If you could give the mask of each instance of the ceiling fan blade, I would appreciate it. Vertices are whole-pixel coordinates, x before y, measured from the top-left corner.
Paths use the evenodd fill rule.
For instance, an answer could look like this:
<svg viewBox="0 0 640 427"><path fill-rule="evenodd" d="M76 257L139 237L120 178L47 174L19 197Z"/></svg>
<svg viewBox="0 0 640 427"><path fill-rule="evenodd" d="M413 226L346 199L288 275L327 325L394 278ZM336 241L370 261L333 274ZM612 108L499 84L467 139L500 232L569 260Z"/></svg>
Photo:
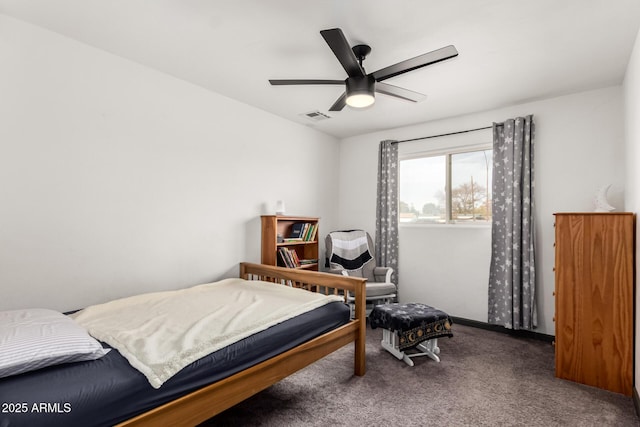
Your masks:
<svg viewBox="0 0 640 427"><path fill-rule="evenodd" d="M425 99L426 95L416 92L405 89L397 86L391 85L386 83L378 82L375 86L375 91L381 93L403 99L408 101L417 102Z"/></svg>
<svg viewBox="0 0 640 427"><path fill-rule="evenodd" d="M458 52L454 46L452 45L409 59L371 73L376 81L381 81L403 73L452 58L458 56Z"/></svg>
<svg viewBox="0 0 640 427"><path fill-rule="evenodd" d="M346 92L342 94L330 108L329 111L341 111L346 105L346 99L347 95Z"/></svg>
<svg viewBox="0 0 640 427"><path fill-rule="evenodd" d="M302 79L296 79L298 80L290 79L270 79L269 81L271 85L344 85L346 81L342 80L324 80Z"/></svg>
<svg viewBox="0 0 640 427"><path fill-rule="evenodd" d="M358 61L343 33L339 28L334 28L336 29L322 30L320 33L327 43L347 73L349 77L364 77L365 73Z"/></svg>

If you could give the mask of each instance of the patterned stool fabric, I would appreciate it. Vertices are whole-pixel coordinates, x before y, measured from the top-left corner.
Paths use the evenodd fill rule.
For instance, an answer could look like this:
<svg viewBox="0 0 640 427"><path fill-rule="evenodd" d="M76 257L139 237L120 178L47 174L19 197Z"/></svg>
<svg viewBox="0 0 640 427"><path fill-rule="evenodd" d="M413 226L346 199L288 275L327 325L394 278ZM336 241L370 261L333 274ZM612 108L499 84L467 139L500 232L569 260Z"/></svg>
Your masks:
<svg viewBox="0 0 640 427"><path fill-rule="evenodd" d="M452 321L448 314L442 311L421 303L408 303L404 304L396 303L375 306L369 317L370 324L373 329L380 327L397 333L399 337L398 349L401 350L413 347L422 342L435 338L447 336L452 338L453 334L451 330Z"/></svg>

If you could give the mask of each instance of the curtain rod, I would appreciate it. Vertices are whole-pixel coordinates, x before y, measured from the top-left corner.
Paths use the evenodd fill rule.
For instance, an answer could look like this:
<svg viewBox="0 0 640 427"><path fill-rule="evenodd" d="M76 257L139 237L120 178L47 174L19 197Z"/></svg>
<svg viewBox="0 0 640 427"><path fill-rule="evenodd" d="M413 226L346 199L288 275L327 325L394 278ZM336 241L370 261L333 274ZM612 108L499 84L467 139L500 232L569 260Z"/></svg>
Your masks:
<svg viewBox="0 0 640 427"><path fill-rule="evenodd" d="M492 129L492 126L486 126L488 127L483 127L472 129L465 130L454 132L442 134L428 136L410 139L405 140L401 140L392 142L392 144L415 141L425 139L454 135L458 134L471 132L488 129Z"/></svg>

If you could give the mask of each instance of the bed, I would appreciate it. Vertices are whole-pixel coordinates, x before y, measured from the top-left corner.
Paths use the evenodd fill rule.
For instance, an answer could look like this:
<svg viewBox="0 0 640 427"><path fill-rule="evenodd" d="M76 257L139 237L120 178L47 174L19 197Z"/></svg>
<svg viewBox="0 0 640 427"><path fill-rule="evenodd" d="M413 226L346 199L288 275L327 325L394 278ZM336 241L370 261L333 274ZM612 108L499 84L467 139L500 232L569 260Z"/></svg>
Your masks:
<svg viewBox="0 0 640 427"><path fill-rule="evenodd" d="M0 399L5 410L0 415L0 426L29 425L68 425L80 423L84 425L156 426L162 425L191 426L204 421L242 401L317 360L349 343L354 343L354 374L360 376L365 374L365 279L330 274L247 263L240 263L240 278L281 284L323 294L344 295L346 290L356 295L354 318L350 318L349 309L343 302L334 302L281 323L206 356L189 365L156 390L152 389L141 374L130 366L118 351L112 350L99 360L61 365L0 379ZM260 350L258 359L245 350L257 344ZM82 402L76 402L72 396L79 387L82 391ZM21 415L14 412L21 402L27 402ZM45 403L42 413L38 411L38 403ZM15 404L10 409L5 403ZM95 400L93 407L87 401Z"/></svg>

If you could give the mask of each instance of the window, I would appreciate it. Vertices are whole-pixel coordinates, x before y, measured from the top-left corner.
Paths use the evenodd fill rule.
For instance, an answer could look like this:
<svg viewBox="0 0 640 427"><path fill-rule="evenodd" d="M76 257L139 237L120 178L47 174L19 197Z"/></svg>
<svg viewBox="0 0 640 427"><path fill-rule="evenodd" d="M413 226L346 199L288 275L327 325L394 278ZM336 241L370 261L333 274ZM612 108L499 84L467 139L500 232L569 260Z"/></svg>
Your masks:
<svg viewBox="0 0 640 427"><path fill-rule="evenodd" d="M454 151L404 159L400 160L400 188L399 215L400 223L432 223L436 224L455 223L490 223L491 213L492 149L486 148L464 151Z"/></svg>

